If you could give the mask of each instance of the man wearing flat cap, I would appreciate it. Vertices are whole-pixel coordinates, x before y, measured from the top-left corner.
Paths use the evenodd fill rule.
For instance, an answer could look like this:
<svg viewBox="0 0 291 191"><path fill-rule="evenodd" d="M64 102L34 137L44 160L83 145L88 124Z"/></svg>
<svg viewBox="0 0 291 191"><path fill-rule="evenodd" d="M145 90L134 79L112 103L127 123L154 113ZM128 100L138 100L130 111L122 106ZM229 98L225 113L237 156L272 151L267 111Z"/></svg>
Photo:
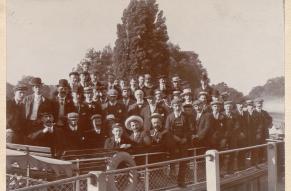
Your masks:
<svg viewBox="0 0 291 191"><path fill-rule="evenodd" d="M65 150L76 150L83 149L87 148L85 134L84 136L84 131L82 130L81 125L79 119L80 119L80 115L78 113L72 112L67 114L67 120L68 122L66 127L64 131L65 137L64 141L63 139Z"/></svg>
<svg viewBox="0 0 291 191"><path fill-rule="evenodd" d="M187 88L189 87L185 88L184 87L182 94L181 92L181 96L184 100L183 104L192 104L193 102L193 97L191 88Z"/></svg>
<svg viewBox="0 0 291 191"><path fill-rule="evenodd" d="M120 123L123 123L125 119L125 113L126 115L125 107L124 105L117 101L118 91L114 89L109 89L107 93L108 98L108 102L102 105L103 115L106 116L110 114L112 114L116 117L116 121Z"/></svg>
<svg viewBox="0 0 291 191"><path fill-rule="evenodd" d="M39 114L43 111L48 109L51 113L52 111L52 105L50 101L45 97L43 96L41 91L43 86L43 84L41 78L36 77L31 79L30 84L32 86L33 94L26 96L23 101L25 105L25 115L27 123L28 131L30 127L38 127L41 123L40 116Z"/></svg>
<svg viewBox="0 0 291 191"><path fill-rule="evenodd" d="M49 111L43 111L40 113L41 121L41 125L33 128L27 137L28 137L28 144L38 146L46 147L50 147L51 148L51 152L53 157L56 158L60 157L62 152L64 149L64 138L68 138L64 135L64 131L54 123L54 119L53 114Z"/></svg>
<svg viewBox="0 0 291 191"><path fill-rule="evenodd" d="M74 109L74 105L69 95L69 85L67 80L65 79L61 79L60 78L59 83L57 86L57 95L53 101L52 102L54 119L55 119L57 125L61 127L63 127L65 126L67 113L72 112Z"/></svg>
<svg viewBox="0 0 291 191"><path fill-rule="evenodd" d="M264 100L261 98L257 98L254 100L255 106L255 108L254 113L257 119L258 124L257 128L256 137L256 144L265 144L267 139L269 138L269 129L272 128L272 118L267 111L263 110L263 104ZM265 160L266 152L264 148L258 150L258 162L262 162Z"/></svg>
<svg viewBox="0 0 291 191"><path fill-rule="evenodd" d="M10 143L23 144L25 140L24 140L26 132L25 121L25 106L23 102L25 96L27 91L27 86L22 84L19 84L14 87L14 96L12 99L8 99L6 103L6 142Z"/></svg>
<svg viewBox="0 0 291 191"><path fill-rule="evenodd" d="M171 103L171 106L173 110L173 112L169 114L166 120L165 128L170 134L173 140L173 144L175 145L171 151L170 152L171 157L172 159L176 158L180 158L187 157L187 140L189 132L189 126L187 118L183 112L182 111L182 101L179 99L173 99ZM186 163L184 162L180 162L179 165L179 170L178 174L177 181L179 187L185 187L185 175ZM170 169L173 170L173 167Z"/></svg>
<svg viewBox="0 0 291 191"><path fill-rule="evenodd" d="M130 116L126 119L125 124L126 129L127 129L132 132L131 133L129 137L132 142L133 142L133 146L147 146L151 145L151 139L149 133L149 132L144 131L143 126L143 119L139 116L133 115L131 116Z"/></svg>

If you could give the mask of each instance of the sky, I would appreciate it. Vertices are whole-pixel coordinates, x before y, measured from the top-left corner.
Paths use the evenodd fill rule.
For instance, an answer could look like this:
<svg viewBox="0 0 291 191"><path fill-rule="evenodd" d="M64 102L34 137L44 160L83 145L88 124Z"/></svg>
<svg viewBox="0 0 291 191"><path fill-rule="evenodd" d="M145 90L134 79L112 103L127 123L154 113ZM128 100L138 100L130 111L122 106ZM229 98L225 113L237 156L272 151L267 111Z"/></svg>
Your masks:
<svg viewBox="0 0 291 191"><path fill-rule="evenodd" d="M197 52L203 65L207 70L212 84L223 82L246 94L255 86L262 85L270 78L284 75L284 41L283 0L161 0L157 0L160 9L164 11L168 33L171 42L180 46L181 50ZM86 51L90 48L100 50L109 43L113 48L116 37L116 25L121 22L122 11L127 7L130 0L8 0L7 5L7 81L15 85L24 75L40 76L45 84L57 84L59 79L68 77L68 73L84 58Z"/></svg>

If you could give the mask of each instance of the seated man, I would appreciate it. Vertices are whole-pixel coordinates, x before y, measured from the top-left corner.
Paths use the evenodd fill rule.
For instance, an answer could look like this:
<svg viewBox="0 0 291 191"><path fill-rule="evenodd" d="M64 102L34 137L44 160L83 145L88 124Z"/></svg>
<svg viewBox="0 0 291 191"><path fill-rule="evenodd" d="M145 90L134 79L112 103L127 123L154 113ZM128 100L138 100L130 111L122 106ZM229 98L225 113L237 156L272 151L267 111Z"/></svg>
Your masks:
<svg viewBox="0 0 291 191"><path fill-rule="evenodd" d="M54 118L51 112L43 112L41 114L40 112L41 122L41 127L37 127L32 130L32 133L29 134L28 137L29 144L37 146L49 147L51 148L51 152L53 157L58 158L61 154L63 150L63 140L64 136L63 132L61 128L56 126L54 122Z"/></svg>
<svg viewBox="0 0 291 191"><path fill-rule="evenodd" d="M116 124L112 126L112 136L108 138L105 140L104 149L112 149L121 148L126 149L131 147L131 141L123 136L123 128L118 124Z"/></svg>
<svg viewBox="0 0 291 191"><path fill-rule="evenodd" d="M129 137L135 146L147 146L151 145L151 139L147 132L144 131L143 126L143 119L139 116L134 115L129 117L128 117L125 122L125 125L128 130L132 131L132 133Z"/></svg>
<svg viewBox="0 0 291 191"><path fill-rule="evenodd" d="M104 125L102 121L102 117L100 114L96 114L92 116L91 117L91 123L92 127L88 130L84 132L85 134L86 144L88 148L102 148L103 146L104 141L107 136L107 135L104 129Z"/></svg>
<svg viewBox="0 0 291 191"><path fill-rule="evenodd" d="M80 128L79 121L79 114L74 112L72 112L67 114L68 124L64 132L66 140L64 140L65 144L65 149L68 150L76 150L85 148L85 137L83 132Z"/></svg>

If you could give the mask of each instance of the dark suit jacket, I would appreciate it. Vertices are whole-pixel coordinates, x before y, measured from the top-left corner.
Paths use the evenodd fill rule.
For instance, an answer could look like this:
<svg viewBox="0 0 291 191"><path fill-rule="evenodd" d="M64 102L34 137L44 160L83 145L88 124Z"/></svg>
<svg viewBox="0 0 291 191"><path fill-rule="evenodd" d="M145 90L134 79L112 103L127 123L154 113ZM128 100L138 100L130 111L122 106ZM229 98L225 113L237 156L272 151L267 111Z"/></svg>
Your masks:
<svg viewBox="0 0 291 191"><path fill-rule="evenodd" d="M201 141L206 141L206 140L208 137L209 131L211 127L210 124L209 114L208 116L207 114L203 112L198 120L196 120L196 127L198 138ZM197 116L197 113L194 114L195 120Z"/></svg>
<svg viewBox="0 0 291 191"><path fill-rule="evenodd" d="M131 98L130 97L127 105L124 103L122 97L118 102L122 105L123 105L126 111L127 114L129 107L129 106L135 103L135 102L136 101Z"/></svg>
<svg viewBox="0 0 291 191"><path fill-rule="evenodd" d="M110 103L108 102L102 105L103 115L105 117L110 114L113 114L117 120L118 122L123 123L125 119L126 111L125 106L119 102L118 102L114 105L110 105Z"/></svg>
<svg viewBox="0 0 291 191"><path fill-rule="evenodd" d="M141 116L141 112L142 108L146 106L147 104L147 103L145 100L142 105L141 104L140 108L136 102L133 104L129 106L128 111L128 116L135 115Z"/></svg>
<svg viewBox="0 0 291 191"><path fill-rule="evenodd" d="M143 132L140 132L138 136L135 138L134 139L134 134L132 133L129 137L129 138L132 142L134 146L147 146L151 145L151 138L149 134L149 132L141 131Z"/></svg>
<svg viewBox="0 0 291 191"><path fill-rule="evenodd" d="M54 157L58 157L64 149L64 138L68 139L66 138L68 137L64 137L64 133L62 129L60 127L56 126L54 126L54 129L52 133L43 133L43 126L35 128L34 129L28 136L28 143L31 145L47 147L51 147L51 151Z"/></svg>
<svg viewBox="0 0 291 191"><path fill-rule="evenodd" d="M256 143L258 144L262 144L266 142L265 140L269 137L269 128L273 127L272 126L272 117L264 110L263 110L260 112L259 112L255 110L254 113L257 119L257 124L256 139Z"/></svg>
<svg viewBox="0 0 291 191"><path fill-rule="evenodd" d="M175 118L174 111L167 116L167 117L165 125L165 128L168 129L169 133L173 136L174 135L179 137L180 138L187 138L189 133L189 126L187 118L185 115L185 114L182 113L180 117L182 124L182 129L176 129L175 126Z"/></svg>
<svg viewBox="0 0 291 191"><path fill-rule="evenodd" d="M66 121L66 117L68 113L75 111L74 105L72 101L71 100L66 98L65 100L64 107L64 117L61 119L59 120L63 121L63 122L65 126ZM57 123L59 116L58 118L59 113L59 109L60 105L58 98L56 98L56 99L52 101L52 106L54 118L54 119Z"/></svg>
<svg viewBox="0 0 291 191"><path fill-rule="evenodd" d="M12 100L7 100L6 105L6 129L10 129L14 132L11 135L9 142L21 144L24 144L23 140L26 133L25 120L25 106L23 103L17 104L16 103L14 99Z"/></svg>

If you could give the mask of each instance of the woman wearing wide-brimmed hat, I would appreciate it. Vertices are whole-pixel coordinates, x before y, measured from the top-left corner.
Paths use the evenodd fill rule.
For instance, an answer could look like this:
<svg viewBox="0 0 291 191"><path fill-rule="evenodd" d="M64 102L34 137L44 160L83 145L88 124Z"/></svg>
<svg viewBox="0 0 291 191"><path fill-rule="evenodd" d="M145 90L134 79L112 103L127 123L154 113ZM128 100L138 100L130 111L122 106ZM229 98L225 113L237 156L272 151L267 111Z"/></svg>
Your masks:
<svg viewBox="0 0 291 191"><path fill-rule="evenodd" d="M133 116L128 117L125 122L125 127L132 132L129 138L135 145L136 146L146 146L151 145L151 139L148 133L149 132L144 131L143 126L143 119L139 116L135 115L131 115Z"/></svg>

